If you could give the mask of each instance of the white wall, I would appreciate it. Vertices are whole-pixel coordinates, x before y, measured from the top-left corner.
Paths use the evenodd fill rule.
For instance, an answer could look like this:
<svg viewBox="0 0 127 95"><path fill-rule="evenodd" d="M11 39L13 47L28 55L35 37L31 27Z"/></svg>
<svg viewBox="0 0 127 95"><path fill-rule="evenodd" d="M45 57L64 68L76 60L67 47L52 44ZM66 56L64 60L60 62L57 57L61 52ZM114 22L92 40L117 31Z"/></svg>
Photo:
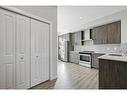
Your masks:
<svg viewBox="0 0 127 95"><path fill-rule="evenodd" d="M51 76L52 74L51 78L53 79L57 77L57 7L53 6L13 6L27 12L31 14L36 15L43 18L47 19L51 21L53 25L52 24L53 28L52 26L52 32L50 37L52 42L51 43L51 48L50 46L51 50L51 58L52 66L51 70L52 68L52 72Z"/></svg>

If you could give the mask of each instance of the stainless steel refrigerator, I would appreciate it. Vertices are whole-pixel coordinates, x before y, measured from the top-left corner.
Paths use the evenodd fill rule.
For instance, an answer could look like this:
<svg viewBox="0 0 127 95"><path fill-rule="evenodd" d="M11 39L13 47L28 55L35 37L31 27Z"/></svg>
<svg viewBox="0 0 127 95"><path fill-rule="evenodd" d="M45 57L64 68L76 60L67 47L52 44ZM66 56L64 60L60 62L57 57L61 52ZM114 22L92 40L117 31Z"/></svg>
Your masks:
<svg viewBox="0 0 127 95"><path fill-rule="evenodd" d="M59 48L58 52L59 54L59 60L61 60L67 62L69 61L69 41L63 40L59 40L58 50Z"/></svg>

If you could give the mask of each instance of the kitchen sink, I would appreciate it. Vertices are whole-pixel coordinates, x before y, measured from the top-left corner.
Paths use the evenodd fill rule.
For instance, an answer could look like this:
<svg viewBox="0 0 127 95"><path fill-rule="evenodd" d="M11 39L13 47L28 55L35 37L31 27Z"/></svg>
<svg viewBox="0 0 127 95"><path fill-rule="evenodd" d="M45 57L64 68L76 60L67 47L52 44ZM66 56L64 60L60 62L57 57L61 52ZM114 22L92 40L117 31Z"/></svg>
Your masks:
<svg viewBox="0 0 127 95"><path fill-rule="evenodd" d="M122 56L124 55L118 54L108 54L111 56Z"/></svg>

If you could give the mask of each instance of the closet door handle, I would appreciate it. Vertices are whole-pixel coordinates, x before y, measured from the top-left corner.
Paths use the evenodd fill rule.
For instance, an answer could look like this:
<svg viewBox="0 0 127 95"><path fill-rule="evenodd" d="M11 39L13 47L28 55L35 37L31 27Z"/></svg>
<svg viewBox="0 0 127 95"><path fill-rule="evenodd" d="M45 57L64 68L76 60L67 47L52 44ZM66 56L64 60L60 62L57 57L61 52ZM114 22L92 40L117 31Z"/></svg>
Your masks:
<svg viewBox="0 0 127 95"><path fill-rule="evenodd" d="M25 58L22 57L19 59L23 60Z"/></svg>

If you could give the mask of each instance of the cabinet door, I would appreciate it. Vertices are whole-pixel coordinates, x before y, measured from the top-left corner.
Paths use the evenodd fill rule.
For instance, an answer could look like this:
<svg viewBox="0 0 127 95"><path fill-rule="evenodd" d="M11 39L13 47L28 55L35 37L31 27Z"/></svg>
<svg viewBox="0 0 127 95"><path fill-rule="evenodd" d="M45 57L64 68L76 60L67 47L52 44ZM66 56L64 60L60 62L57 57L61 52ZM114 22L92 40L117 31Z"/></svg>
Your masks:
<svg viewBox="0 0 127 95"><path fill-rule="evenodd" d="M86 32L84 33L85 35L85 40L90 40L90 30L88 29L84 31Z"/></svg>
<svg viewBox="0 0 127 95"><path fill-rule="evenodd" d="M69 43L70 47L69 46L70 49L68 50L73 51L74 49L74 33L70 33L70 45Z"/></svg>
<svg viewBox="0 0 127 95"><path fill-rule="evenodd" d="M77 52L71 52L73 51L69 52L69 61L73 63L79 63L79 53Z"/></svg>
<svg viewBox="0 0 127 95"><path fill-rule="evenodd" d="M25 17L20 15L17 15L16 18L16 88L25 89L30 87L30 18Z"/></svg>
<svg viewBox="0 0 127 95"><path fill-rule="evenodd" d="M107 30L108 34L108 43L111 44L120 44L121 42L121 22L119 21L117 22L115 22L107 25L108 27L108 32Z"/></svg>
<svg viewBox="0 0 127 95"><path fill-rule="evenodd" d="M31 87L36 85L49 79L49 47L50 49L49 44L49 25L45 23L32 19L31 20Z"/></svg>
<svg viewBox="0 0 127 95"><path fill-rule="evenodd" d="M92 67L94 68L98 68L98 60L96 55L98 54L92 54Z"/></svg>
<svg viewBox="0 0 127 95"><path fill-rule="evenodd" d="M94 38L94 44L107 44L107 26L105 25L101 26L100 26L93 29L93 31L94 33L93 32Z"/></svg>
<svg viewBox="0 0 127 95"><path fill-rule="evenodd" d="M78 41L78 45L81 45L81 32L78 32L78 39L77 37Z"/></svg>
<svg viewBox="0 0 127 95"><path fill-rule="evenodd" d="M77 46L78 44L77 39L78 41L77 37L78 37L77 33L74 33L74 45Z"/></svg>
<svg viewBox="0 0 127 95"><path fill-rule="evenodd" d="M78 32L74 33L75 37L74 35L75 47L77 45L81 45L81 32Z"/></svg>
<svg viewBox="0 0 127 95"><path fill-rule="evenodd" d="M92 67L97 68L99 68L99 62L98 57L104 55L104 54L97 53L93 53L92 56Z"/></svg>
<svg viewBox="0 0 127 95"><path fill-rule="evenodd" d="M94 44L99 44L100 43L99 39L101 38L98 38L98 36L99 32L97 28L93 28L93 34L92 32L93 36L93 40Z"/></svg>
<svg viewBox="0 0 127 95"><path fill-rule="evenodd" d="M0 12L0 89L10 89L15 88L15 14L12 13L8 11L5 11L1 9Z"/></svg>

